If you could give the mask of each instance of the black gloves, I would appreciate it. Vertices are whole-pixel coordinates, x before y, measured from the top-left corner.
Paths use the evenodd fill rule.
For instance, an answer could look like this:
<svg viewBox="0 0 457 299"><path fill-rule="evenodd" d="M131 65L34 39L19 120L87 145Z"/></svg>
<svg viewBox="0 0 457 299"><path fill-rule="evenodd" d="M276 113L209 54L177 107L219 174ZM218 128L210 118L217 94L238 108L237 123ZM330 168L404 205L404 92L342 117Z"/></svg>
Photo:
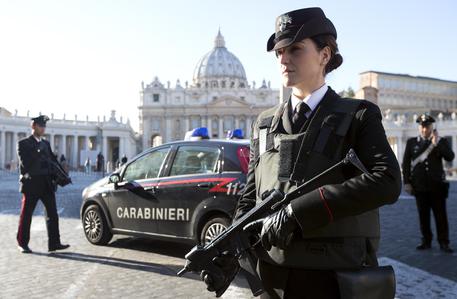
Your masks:
<svg viewBox="0 0 457 299"><path fill-rule="evenodd" d="M284 250L289 245L292 239L294 231L297 229L298 225L293 213L290 204L277 212L266 217L252 222L248 224L244 227L244 230L252 232L260 232L260 240L265 250L270 250L272 246L278 247Z"/></svg>
<svg viewBox="0 0 457 299"><path fill-rule="evenodd" d="M209 270L205 270L201 272L200 276L207 286L208 291L216 293L216 297L220 297L225 291L233 280L238 272L240 268L237 258L233 255L227 252L223 252L222 254L214 258L213 261L216 266L220 268L221 271L217 271L212 272Z"/></svg>

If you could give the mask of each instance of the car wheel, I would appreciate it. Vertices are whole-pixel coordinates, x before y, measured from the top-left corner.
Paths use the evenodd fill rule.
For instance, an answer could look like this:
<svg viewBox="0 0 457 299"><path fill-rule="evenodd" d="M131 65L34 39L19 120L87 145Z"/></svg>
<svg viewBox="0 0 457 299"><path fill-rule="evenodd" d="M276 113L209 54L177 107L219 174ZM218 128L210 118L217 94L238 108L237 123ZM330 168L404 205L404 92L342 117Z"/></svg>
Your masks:
<svg viewBox="0 0 457 299"><path fill-rule="evenodd" d="M205 224L202 229L200 237L200 244L205 245L224 231L225 231L230 224L230 220L227 218L222 216L218 216L216 217L210 218Z"/></svg>
<svg viewBox="0 0 457 299"><path fill-rule="evenodd" d="M83 220L82 218L84 232L87 239L90 243L97 245L106 245L110 241L113 236L107 224L105 216L98 205L91 205L87 208L86 208L83 214Z"/></svg>

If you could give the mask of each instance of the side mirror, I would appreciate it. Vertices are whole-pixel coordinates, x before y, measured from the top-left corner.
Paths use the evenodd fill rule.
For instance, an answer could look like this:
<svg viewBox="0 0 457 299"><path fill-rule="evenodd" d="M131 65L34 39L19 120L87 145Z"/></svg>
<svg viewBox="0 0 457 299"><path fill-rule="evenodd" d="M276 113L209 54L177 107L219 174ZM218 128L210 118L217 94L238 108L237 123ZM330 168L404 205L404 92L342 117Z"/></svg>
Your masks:
<svg viewBox="0 0 457 299"><path fill-rule="evenodd" d="M116 189L118 188L118 184L120 181L120 175L118 173L114 173L109 176L109 182L114 184L114 188Z"/></svg>

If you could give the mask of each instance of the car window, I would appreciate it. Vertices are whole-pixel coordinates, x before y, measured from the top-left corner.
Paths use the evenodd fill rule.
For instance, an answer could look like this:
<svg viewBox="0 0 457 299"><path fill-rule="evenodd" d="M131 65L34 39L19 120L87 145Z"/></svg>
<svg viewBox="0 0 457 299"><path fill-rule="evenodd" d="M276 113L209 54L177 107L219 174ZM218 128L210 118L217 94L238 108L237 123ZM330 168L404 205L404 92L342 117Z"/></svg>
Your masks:
<svg viewBox="0 0 457 299"><path fill-rule="evenodd" d="M181 146L178 150L171 169L170 175L173 176L178 175L195 174L216 173L218 170L218 163L220 152L219 148L206 147L198 146Z"/></svg>
<svg viewBox="0 0 457 299"><path fill-rule="evenodd" d="M156 150L145 155L128 165L124 173L123 180L126 181L130 181L137 180L154 178L158 177L161 167L166 158L169 148L164 148Z"/></svg>

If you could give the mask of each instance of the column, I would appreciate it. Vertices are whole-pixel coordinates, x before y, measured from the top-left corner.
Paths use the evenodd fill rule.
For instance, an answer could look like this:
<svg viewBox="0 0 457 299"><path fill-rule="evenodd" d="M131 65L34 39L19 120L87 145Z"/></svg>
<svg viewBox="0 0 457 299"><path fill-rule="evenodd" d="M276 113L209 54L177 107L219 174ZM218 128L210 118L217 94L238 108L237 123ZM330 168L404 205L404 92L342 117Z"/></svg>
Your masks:
<svg viewBox="0 0 457 299"><path fill-rule="evenodd" d="M208 134L211 139L212 137L212 118L211 116L207 116L207 124Z"/></svg>
<svg viewBox="0 0 457 299"><path fill-rule="evenodd" d="M219 134L218 138L224 138L223 129L223 116L219 116L219 129L218 136Z"/></svg>
<svg viewBox="0 0 457 299"><path fill-rule="evenodd" d="M190 129L190 116L185 116L184 118L185 132L188 132ZM193 127L192 129L194 129Z"/></svg>
<svg viewBox="0 0 457 299"><path fill-rule="evenodd" d="M403 136L399 135L397 137L397 159L401 165L403 158L404 151L403 142Z"/></svg>
<svg viewBox="0 0 457 299"><path fill-rule="evenodd" d="M248 115L245 120L246 124L246 131L245 138L247 138L247 139L251 137L251 125L252 119L250 115Z"/></svg>
<svg viewBox="0 0 457 299"><path fill-rule="evenodd" d="M6 140L5 131L1 131L0 134L0 169L3 169L5 166L5 160L6 144Z"/></svg>
<svg viewBox="0 0 457 299"><path fill-rule="evenodd" d="M125 149L125 138L123 137L119 137L119 160L124 156L122 155L126 154Z"/></svg>
<svg viewBox="0 0 457 299"><path fill-rule="evenodd" d="M50 143L51 149L54 153L55 151L55 139L54 141L55 136L54 134L50 134L50 141L49 139Z"/></svg>
<svg viewBox="0 0 457 299"><path fill-rule="evenodd" d="M12 159L14 162L13 170L17 168L17 153L16 155L17 148L17 144L18 140L17 136L17 132L14 132L13 130L12 135Z"/></svg>
<svg viewBox="0 0 457 299"><path fill-rule="evenodd" d="M203 127L207 127L207 117L203 116L201 116L201 126Z"/></svg>
<svg viewBox="0 0 457 299"><path fill-rule="evenodd" d="M172 127L172 120L171 116L168 116L166 119L166 134L164 143L170 142L171 141Z"/></svg>
<svg viewBox="0 0 457 299"><path fill-rule="evenodd" d="M147 150L145 149L149 148L150 144L149 145L151 135L149 130L143 129L142 146L142 150Z"/></svg>
<svg viewBox="0 0 457 299"><path fill-rule="evenodd" d="M73 136L72 153L72 162L74 167L77 168L78 168L79 164L78 157L78 136L76 135Z"/></svg>
<svg viewBox="0 0 457 299"><path fill-rule="evenodd" d="M66 135L62 135L60 154L62 155L63 154L68 163L69 156L68 158L67 154L67 150L66 152L67 147L66 142Z"/></svg>
<svg viewBox="0 0 457 299"><path fill-rule="evenodd" d="M239 127L239 118L237 116L233 116L235 117L235 128L232 129L238 129Z"/></svg>

